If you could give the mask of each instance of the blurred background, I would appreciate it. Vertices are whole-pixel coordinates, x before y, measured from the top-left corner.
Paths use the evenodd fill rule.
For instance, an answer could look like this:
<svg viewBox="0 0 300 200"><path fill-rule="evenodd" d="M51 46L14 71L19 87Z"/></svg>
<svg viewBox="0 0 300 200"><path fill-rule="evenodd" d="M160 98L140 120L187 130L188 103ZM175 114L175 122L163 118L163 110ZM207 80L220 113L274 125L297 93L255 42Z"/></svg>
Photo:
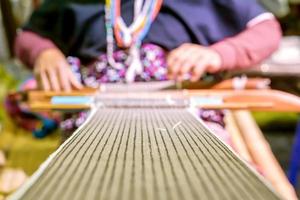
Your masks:
<svg viewBox="0 0 300 200"><path fill-rule="evenodd" d="M0 103L0 196L0 200L4 199L5 196L17 189L59 145L61 141L60 133L56 132L41 139L34 137L31 133L17 127L10 119L3 108L5 95L10 91L16 91L20 83L26 80L31 76L31 72L27 71L18 60L14 59L13 52L13 41L18 29L27 20L31 13L41 2L38 0L0 0ZM250 76L258 76L271 78L271 88L287 91L300 96L300 0L260 0L262 5L277 16L281 24L285 37L280 48L265 64L245 72L235 72L238 74L244 73ZM269 142L275 155L284 169L287 171L290 165L290 160L292 148L294 142L297 123L299 119L299 115L294 113L269 113L255 112L253 115Z"/></svg>

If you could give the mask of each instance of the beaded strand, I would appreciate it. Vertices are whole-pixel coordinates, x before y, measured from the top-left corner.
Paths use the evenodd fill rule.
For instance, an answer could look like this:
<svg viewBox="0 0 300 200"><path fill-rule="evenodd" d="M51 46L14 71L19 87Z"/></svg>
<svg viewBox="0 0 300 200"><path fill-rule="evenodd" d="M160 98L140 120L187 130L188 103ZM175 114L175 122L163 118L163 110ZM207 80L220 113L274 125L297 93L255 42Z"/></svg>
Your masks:
<svg viewBox="0 0 300 200"><path fill-rule="evenodd" d="M126 82L133 82L136 75L142 73L143 69L142 64L140 60L140 47L144 38L148 32L152 23L155 19L158 13L162 3L162 0L145 0L145 2L142 0L136 0L134 4L134 19L131 25L128 27L123 20L121 16L121 0L106 0L105 9L105 19L107 47L107 59L110 66L116 69L120 69L120 65L116 62L113 56L114 50L115 37L116 39L117 46L129 49L129 53L128 60L126 61L129 66L126 73Z"/></svg>

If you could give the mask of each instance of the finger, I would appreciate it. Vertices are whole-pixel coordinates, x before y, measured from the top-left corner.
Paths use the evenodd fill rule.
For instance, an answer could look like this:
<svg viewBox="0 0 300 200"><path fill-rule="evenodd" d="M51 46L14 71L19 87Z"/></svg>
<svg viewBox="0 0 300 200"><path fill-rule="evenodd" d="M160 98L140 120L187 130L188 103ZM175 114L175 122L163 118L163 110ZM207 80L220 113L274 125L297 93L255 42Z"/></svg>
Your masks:
<svg viewBox="0 0 300 200"><path fill-rule="evenodd" d="M51 88L55 91L60 91L60 86L59 81L57 75L58 77L57 71L54 69L50 69L46 72L48 72L48 76L51 84Z"/></svg>
<svg viewBox="0 0 300 200"><path fill-rule="evenodd" d="M83 86L78 80L75 76L73 72L71 71L69 71L69 79L71 83L71 84L75 89L79 89L79 90L83 88Z"/></svg>
<svg viewBox="0 0 300 200"><path fill-rule="evenodd" d="M181 46L176 49L170 52L169 56L168 54L167 63L168 67L169 71L168 71L170 75L171 75L178 71L178 62L180 58L181 52L182 52L184 48L185 47Z"/></svg>
<svg viewBox="0 0 300 200"><path fill-rule="evenodd" d="M191 81L194 82L198 81L205 72L207 67L207 62L208 64L207 60L199 60L195 66L193 70L192 77L191 76Z"/></svg>
<svg viewBox="0 0 300 200"><path fill-rule="evenodd" d="M71 73L70 67L68 63L64 61L62 61L59 65L59 75L61 87L64 91L69 92L71 91L71 83L69 77L70 71Z"/></svg>
<svg viewBox="0 0 300 200"><path fill-rule="evenodd" d="M37 82L38 89L44 89L44 88L41 75L41 70L39 69L39 65L36 63L34 66L34 68L33 73Z"/></svg>
<svg viewBox="0 0 300 200"><path fill-rule="evenodd" d="M50 85L45 71L41 71L40 73L40 77L42 84L42 88L47 91L51 90L50 89Z"/></svg>
<svg viewBox="0 0 300 200"><path fill-rule="evenodd" d="M174 74L176 74L176 73L179 69L178 61L179 57L172 51L167 58L168 74L169 78L173 78ZM176 51L175 49L174 51Z"/></svg>
<svg viewBox="0 0 300 200"><path fill-rule="evenodd" d="M171 65L170 64L169 72L168 74L170 78L175 79L176 79L179 73L179 72L181 65L179 61L178 59L178 61L174 63Z"/></svg>
<svg viewBox="0 0 300 200"><path fill-rule="evenodd" d="M61 86L64 91L69 92L71 91L71 86L68 76L68 72L65 67L66 66L62 66L61 68L60 66L59 74L60 82Z"/></svg>
<svg viewBox="0 0 300 200"><path fill-rule="evenodd" d="M182 65L180 69L180 75L183 76L190 72L191 72L192 69L202 57L202 55L194 51L193 50L190 54L190 57L183 61Z"/></svg>
<svg viewBox="0 0 300 200"><path fill-rule="evenodd" d="M42 74L34 72L34 76L37 83L37 88L40 89L44 89L43 86L41 75Z"/></svg>
<svg viewBox="0 0 300 200"><path fill-rule="evenodd" d="M194 64L191 62L185 62L183 66L181 68L178 74L178 79L179 81L183 81L190 78L188 76L188 72L190 72L193 68Z"/></svg>

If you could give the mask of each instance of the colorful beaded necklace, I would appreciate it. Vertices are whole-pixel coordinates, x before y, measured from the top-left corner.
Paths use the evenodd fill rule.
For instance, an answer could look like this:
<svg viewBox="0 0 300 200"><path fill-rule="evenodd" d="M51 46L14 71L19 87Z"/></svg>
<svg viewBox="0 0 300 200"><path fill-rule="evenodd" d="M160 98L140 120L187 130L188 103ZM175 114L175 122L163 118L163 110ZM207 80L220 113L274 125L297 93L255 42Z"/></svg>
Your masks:
<svg viewBox="0 0 300 200"><path fill-rule="evenodd" d="M127 61L129 66L126 73L126 82L133 82L136 75L141 74L143 70L143 66L140 59L140 48L142 41L148 32L152 23L155 19L160 9L163 0L135 0L134 5L134 19L131 25L127 26L121 16L121 0L106 0L105 12L106 28L107 52L108 62L113 68L120 69L120 64L116 62L113 56L114 50L114 38L116 38L117 45L120 47L129 49L129 55Z"/></svg>

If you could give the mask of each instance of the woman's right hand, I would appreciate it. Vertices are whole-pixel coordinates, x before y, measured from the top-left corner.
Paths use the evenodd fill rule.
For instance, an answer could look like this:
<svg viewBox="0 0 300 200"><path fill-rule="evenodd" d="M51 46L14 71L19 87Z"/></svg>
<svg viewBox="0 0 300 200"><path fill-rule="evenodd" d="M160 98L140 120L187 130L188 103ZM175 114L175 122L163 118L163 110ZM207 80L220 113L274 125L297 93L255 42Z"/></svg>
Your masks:
<svg viewBox="0 0 300 200"><path fill-rule="evenodd" d="M52 90L57 91L61 91L63 90L68 92L72 90L72 88L76 89L80 89L84 86L77 80L68 63L64 55L60 50L55 48L50 48L52 49L47 49L41 52L38 56L35 62L34 67L34 72L39 85L43 89L47 91Z"/></svg>

